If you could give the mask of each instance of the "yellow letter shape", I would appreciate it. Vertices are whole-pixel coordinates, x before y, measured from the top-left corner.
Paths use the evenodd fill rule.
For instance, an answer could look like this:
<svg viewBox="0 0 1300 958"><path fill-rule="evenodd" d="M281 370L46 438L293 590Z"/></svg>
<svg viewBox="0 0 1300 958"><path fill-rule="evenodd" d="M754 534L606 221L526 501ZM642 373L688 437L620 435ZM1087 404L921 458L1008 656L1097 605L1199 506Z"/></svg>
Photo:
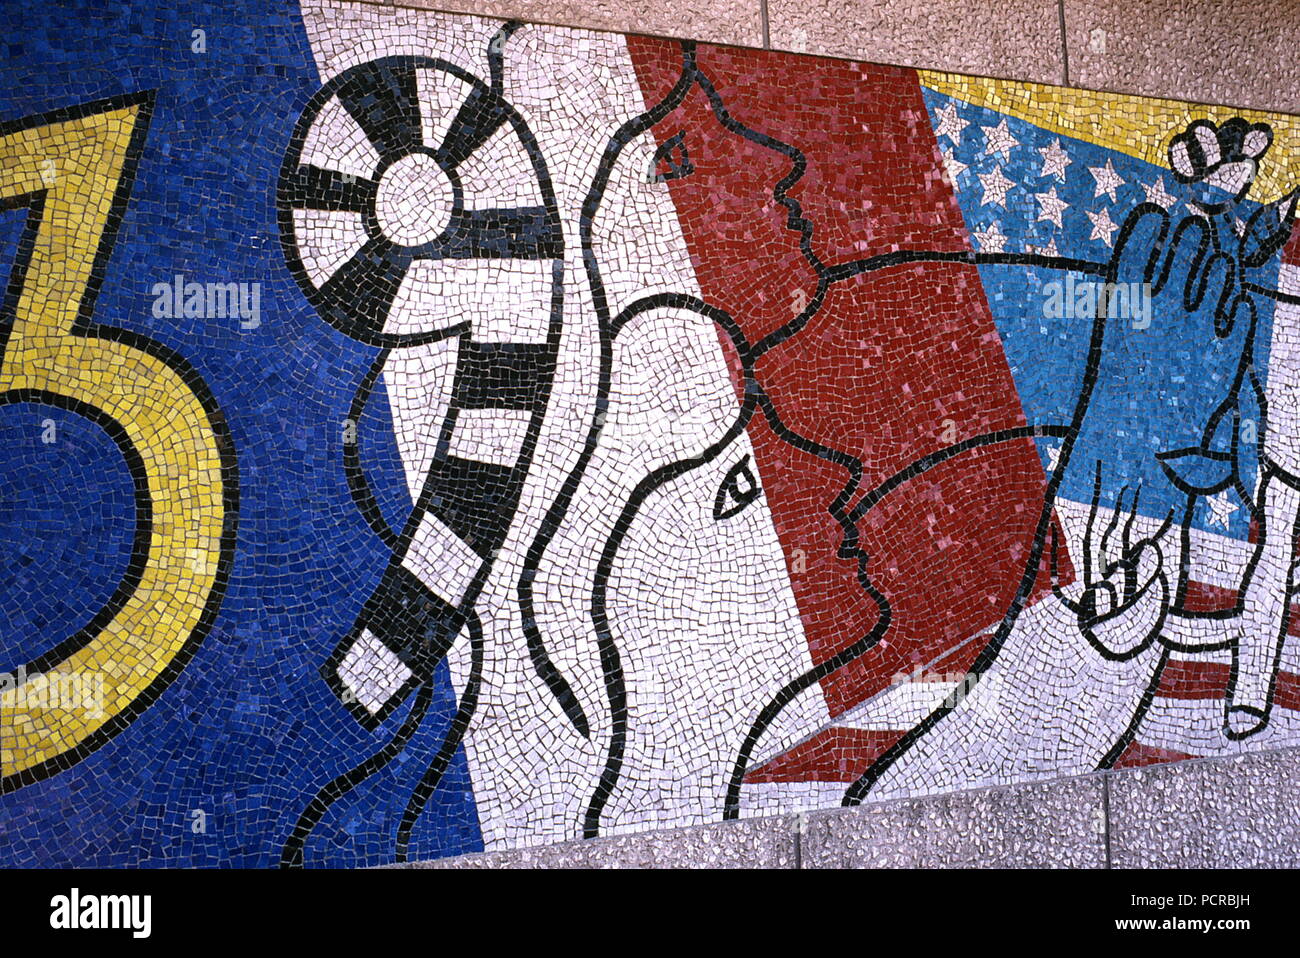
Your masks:
<svg viewBox="0 0 1300 958"><path fill-rule="evenodd" d="M9 791L75 763L123 728L158 695L192 653L219 604L218 577L233 542L233 449L225 472L220 414L205 404L167 353L147 339L92 325L87 314L113 242L113 233L129 193L134 151L139 152L148 123L148 99L119 99L41 118L0 135L0 201L29 203L39 223L7 341L0 337L0 400L33 395L94 411L97 419L113 421L119 444L126 442L145 472L150 515L135 517L138 524L147 523L147 549L135 587L120 589L116 608L104 609L70 645L67 656L46 666L47 676L69 678L100 701L71 702L33 694L33 682L49 687L48 680L21 675L0 694L0 790Z"/></svg>

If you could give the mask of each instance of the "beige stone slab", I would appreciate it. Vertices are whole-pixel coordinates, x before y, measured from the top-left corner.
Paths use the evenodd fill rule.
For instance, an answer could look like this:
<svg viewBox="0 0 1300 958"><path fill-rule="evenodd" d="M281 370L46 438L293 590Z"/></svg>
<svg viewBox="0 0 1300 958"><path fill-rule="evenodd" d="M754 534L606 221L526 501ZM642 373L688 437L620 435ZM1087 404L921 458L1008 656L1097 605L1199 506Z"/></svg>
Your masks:
<svg viewBox="0 0 1300 958"><path fill-rule="evenodd" d="M796 867L797 820L792 816L763 818L621 835L592 840L418 862L396 867L471 869L610 869L615 868L656 869L745 868L788 869Z"/></svg>
<svg viewBox="0 0 1300 958"><path fill-rule="evenodd" d="M1060 84L1064 79L1059 10L1057 0L1005 0L973 2L954 0L864 3L860 0L768 0L771 41L773 48L932 69Z"/></svg>
<svg viewBox="0 0 1300 958"><path fill-rule="evenodd" d="M1112 774L1109 801L1113 863L1116 868L1300 868L1300 748L1222 759L1183 762L1148 768L1118 771Z"/></svg>
<svg viewBox="0 0 1300 958"><path fill-rule="evenodd" d="M1189 3L1184 0L1150 0L1097 3L1084 0L1064 0L1071 84L1082 87L1295 113L1300 111L1300 60L1294 56L1296 30L1300 25L1300 4L1270 0L1251 0L1226 6L1215 3Z"/></svg>
<svg viewBox="0 0 1300 958"><path fill-rule="evenodd" d="M640 0L401 0L396 5L500 18L516 18L531 22L687 38L703 41L761 47L763 41L760 0L684 0L669 4Z"/></svg>
<svg viewBox="0 0 1300 958"><path fill-rule="evenodd" d="M960 792L810 813L802 840L801 868L1104 868L1106 864L1103 780L1096 774L984 790Z"/></svg>

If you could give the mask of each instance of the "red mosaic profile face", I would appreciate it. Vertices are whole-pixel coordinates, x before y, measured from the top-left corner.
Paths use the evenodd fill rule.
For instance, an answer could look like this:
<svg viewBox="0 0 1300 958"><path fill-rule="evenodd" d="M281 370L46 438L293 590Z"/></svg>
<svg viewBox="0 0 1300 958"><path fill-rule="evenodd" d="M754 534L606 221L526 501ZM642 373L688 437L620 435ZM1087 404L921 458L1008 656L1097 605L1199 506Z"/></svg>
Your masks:
<svg viewBox="0 0 1300 958"><path fill-rule="evenodd" d="M844 712L916 667L963 670L980 647L980 634L1000 619L1024 569L1045 486L1032 442L1003 443L958 456L857 510L853 507L909 464L968 438L1026 424L975 266L942 262L884 265L879 258L901 249L968 250L969 240L930 128L913 70L821 61L814 74L798 56L712 47L696 54L696 78L683 100L653 128L661 158L703 296L732 315L756 350L755 374L771 406L748 425L756 461L782 544L814 662L822 663L876 629L884 606L862 583L852 541L868 557L866 575L890 608L890 626L878 646L822 681L831 714ZM665 40L628 38L649 108L668 94L683 75L683 49ZM943 602L919 583L943 583Z"/></svg>

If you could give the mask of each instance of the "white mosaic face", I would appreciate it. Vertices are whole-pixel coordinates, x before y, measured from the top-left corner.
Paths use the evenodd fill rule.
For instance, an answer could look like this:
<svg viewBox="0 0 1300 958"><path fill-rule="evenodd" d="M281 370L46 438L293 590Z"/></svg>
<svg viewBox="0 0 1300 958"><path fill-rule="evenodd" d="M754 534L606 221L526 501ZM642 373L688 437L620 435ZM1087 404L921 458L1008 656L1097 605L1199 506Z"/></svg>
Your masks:
<svg viewBox="0 0 1300 958"><path fill-rule="evenodd" d="M623 328L615 344L614 397L593 469L595 488L608 487L622 507L605 543L584 542L614 558L596 575L597 612L608 620L608 637L620 656L629 715L624 773L600 821L614 829L674 819L701 822L719 818L740 748L755 719L756 703L769 701L785 681L811 665L782 550L741 417L741 410L714 324L689 310L665 309L640 313ZM818 695L787 717L792 724L805 728L826 714ZM784 745L778 730L764 740L768 750Z"/></svg>
<svg viewBox="0 0 1300 958"><path fill-rule="evenodd" d="M482 692L466 745L485 839L491 845L577 837L593 827L610 830L716 819L757 705L812 663L718 328L697 310L669 307L640 310L628 319L615 318L628 305L663 292L697 295L692 267L665 184L648 180L654 141L641 134L623 146L606 179L591 230L598 255L589 263L581 255L581 213L591 182L573 174L606 152L606 137L644 109L628 54L617 38L602 39L589 53L603 96L554 98L551 79L560 62L570 62L564 31L528 27L512 38L502 89L529 124L553 177L568 251L565 256L564 335L535 464L476 607L485 633ZM415 263L402 287L425 297L426 308L399 290L384 331L414 336L463 316L471 322L473 340L543 342L554 290L535 263L476 261ZM459 348L450 340L393 349L382 374L413 500L436 453L432 440L452 407ZM448 446L452 456L477 462L514 462L526 431L526 414L506 410L458 410ZM405 567L448 602L462 601L476 570L468 552L460 564L448 561L461 551L443 524L426 518L416 530ZM399 198L425 182L419 152L392 163L379 181L380 226L397 243L430 242L447 215L409 215L410 202ZM480 207L519 203L539 192L529 185L530 157L475 154L456 177L483 197ZM826 719L820 695L805 696L762 741L768 754L786 744L796 730ZM540 679L523 620L535 618L533 639L562 681ZM613 761L620 783L593 813L594 785ZM603 391L596 375L603 323L611 371L604 387L604 416L595 422ZM450 650L453 671L462 684L474 674L472 657L463 645ZM441 116L462 104L429 101L421 127L447 127ZM353 59L334 25L323 40L333 45L332 67ZM396 23L377 52L411 51ZM543 550L536 549L547 512L565 501ZM535 596L522 609L516 580L535 575ZM586 462L571 453L596 426ZM612 674L601 650L618 649L619 674ZM529 550L542 553L534 574L527 570ZM606 312L600 314L591 289L598 283ZM557 482L567 474L578 484L566 492ZM485 45L493 28L477 27ZM493 328L477 317L501 317ZM354 652L343 663L358 669Z"/></svg>

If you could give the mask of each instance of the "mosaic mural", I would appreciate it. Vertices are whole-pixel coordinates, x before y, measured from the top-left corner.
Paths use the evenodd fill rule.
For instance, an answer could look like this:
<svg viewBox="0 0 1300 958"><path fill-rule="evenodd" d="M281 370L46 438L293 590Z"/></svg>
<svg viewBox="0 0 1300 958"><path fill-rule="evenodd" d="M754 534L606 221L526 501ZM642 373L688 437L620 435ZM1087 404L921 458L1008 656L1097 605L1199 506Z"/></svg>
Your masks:
<svg viewBox="0 0 1300 958"><path fill-rule="evenodd" d="M0 83L0 815L0 862L9 865L359 866L713 821L1300 744L1300 650L1291 613L1300 489L1300 239L1294 239L1300 124L1292 117L792 55L353 4L104 5L20 1Z"/></svg>

